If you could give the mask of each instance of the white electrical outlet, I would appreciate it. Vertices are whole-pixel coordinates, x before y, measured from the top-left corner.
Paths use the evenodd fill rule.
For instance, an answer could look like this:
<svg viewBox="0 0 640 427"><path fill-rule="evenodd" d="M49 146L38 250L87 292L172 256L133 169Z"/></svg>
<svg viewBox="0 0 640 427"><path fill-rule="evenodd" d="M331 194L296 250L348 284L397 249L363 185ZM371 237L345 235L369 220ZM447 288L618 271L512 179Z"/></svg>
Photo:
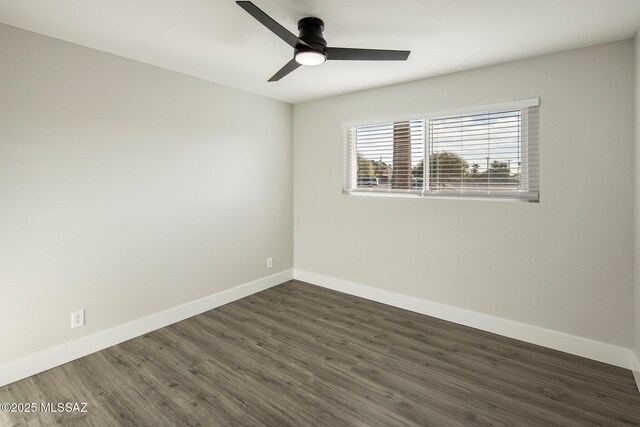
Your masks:
<svg viewBox="0 0 640 427"><path fill-rule="evenodd" d="M267 268L269 269L273 267L273 259L272 257L268 257L267 260Z"/></svg>
<svg viewBox="0 0 640 427"><path fill-rule="evenodd" d="M83 309L71 313L71 329L86 325L85 324L85 310Z"/></svg>

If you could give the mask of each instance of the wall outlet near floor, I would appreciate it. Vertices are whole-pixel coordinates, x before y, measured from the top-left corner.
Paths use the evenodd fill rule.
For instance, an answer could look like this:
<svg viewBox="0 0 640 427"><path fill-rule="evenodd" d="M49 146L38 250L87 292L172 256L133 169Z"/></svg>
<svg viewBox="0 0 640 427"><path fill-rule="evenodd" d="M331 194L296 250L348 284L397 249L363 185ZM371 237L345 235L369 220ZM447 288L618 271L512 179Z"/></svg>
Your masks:
<svg viewBox="0 0 640 427"><path fill-rule="evenodd" d="M85 310L83 309L71 313L71 329L86 325L85 324Z"/></svg>
<svg viewBox="0 0 640 427"><path fill-rule="evenodd" d="M272 257L268 257L267 260L267 268L269 269L273 267L273 259Z"/></svg>

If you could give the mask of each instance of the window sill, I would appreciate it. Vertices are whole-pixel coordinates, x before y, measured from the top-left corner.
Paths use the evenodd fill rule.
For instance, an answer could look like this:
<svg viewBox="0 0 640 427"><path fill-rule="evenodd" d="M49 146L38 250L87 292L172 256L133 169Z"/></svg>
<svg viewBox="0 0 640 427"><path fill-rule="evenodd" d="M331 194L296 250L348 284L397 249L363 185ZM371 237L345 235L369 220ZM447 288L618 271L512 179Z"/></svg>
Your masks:
<svg viewBox="0 0 640 427"><path fill-rule="evenodd" d="M539 203L539 198L538 193L518 193L517 195L511 194L483 194L435 193L437 192L423 194L422 191L392 192L393 191L367 190L364 189L360 190L353 190L349 191L343 190L343 195L355 196L359 196L401 198L424 199L472 200L479 201L493 201L508 202L531 203Z"/></svg>

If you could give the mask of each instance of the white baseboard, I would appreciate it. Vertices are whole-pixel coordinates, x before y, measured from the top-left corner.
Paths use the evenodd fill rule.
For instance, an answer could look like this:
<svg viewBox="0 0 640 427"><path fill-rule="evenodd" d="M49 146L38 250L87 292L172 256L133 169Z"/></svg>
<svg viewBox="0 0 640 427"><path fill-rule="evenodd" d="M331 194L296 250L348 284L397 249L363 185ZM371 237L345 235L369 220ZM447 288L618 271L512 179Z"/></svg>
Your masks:
<svg viewBox="0 0 640 427"><path fill-rule="evenodd" d="M294 270L287 270L282 272L234 287L200 299L192 301L140 319L38 352L0 366L0 387L71 361L114 345L177 322L277 285L292 279Z"/></svg>
<svg viewBox="0 0 640 427"><path fill-rule="evenodd" d="M485 314L423 299L409 296L340 279L297 269L294 272L294 279L306 282L337 291L445 320L512 338L557 350L628 369L632 369L635 356L632 350L585 338Z"/></svg>
<svg viewBox="0 0 640 427"><path fill-rule="evenodd" d="M633 366L632 370L637 387L640 393L640 357L635 351L633 354Z"/></svg>

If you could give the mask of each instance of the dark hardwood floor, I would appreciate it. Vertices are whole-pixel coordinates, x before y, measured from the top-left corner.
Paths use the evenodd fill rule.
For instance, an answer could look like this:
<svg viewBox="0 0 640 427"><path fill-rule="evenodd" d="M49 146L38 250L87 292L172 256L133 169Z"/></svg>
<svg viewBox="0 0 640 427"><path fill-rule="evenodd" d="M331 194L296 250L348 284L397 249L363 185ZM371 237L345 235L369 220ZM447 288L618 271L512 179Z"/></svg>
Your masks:
<svg viewBox="0 0 640 427"><path fill-rule="evenodd" d="M0 402L88 402L87 413L0 413L0 425L181 426L243 425L295 426L392 425L504 425L533 426L640 425L640 396L630 371L298 282L292 281L26 379L0 389Z"/></svg>

